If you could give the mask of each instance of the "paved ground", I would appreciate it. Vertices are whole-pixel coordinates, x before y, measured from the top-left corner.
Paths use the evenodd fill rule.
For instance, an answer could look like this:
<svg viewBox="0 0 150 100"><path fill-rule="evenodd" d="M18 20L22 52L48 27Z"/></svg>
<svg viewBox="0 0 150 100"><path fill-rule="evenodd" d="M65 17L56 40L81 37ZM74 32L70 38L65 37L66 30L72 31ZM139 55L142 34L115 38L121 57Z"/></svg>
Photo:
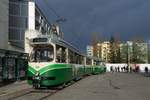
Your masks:
<svg viewBox="0 0 150 100"><path fill-rule="evenodd" d="M12 83L12 84L1 87L0 88L0 100L1 100L2 96L4 96L15 92L25 89L30 88L33 86L29 86L27 83L27 81L18 81L14 83Z"/></svg>
<svg viewBox="0 0 150 100"><path fill-rule="evenodd" d="M93 75L85 78L62 90L55 93L47 98L41 99L40 100L150 100L150 77L143 77L145 76L140 74L120 73L105 73L107 74L97 75ZM0 88L0 100L8 100L5 98L9 97L5 94L13 93L11 92L19 91L22 89L31 88L31 86L27 85L25 80L24 82L19 82L3 87ZM49 91L48 93L40 92L33 92L33 93L25 95L26 96L21 96L18 98L12 100L38 100L37 98L49 94Z"/></svg>
<svg viewBox="0 0 150 100"><path fill-rule="evenodd" d="M150 100L150 77L145 77L141 75L137 74L118 73L107 73L107 74L91 76L84 79L63 90L55 94L48 99L49 100Z"/></svg>

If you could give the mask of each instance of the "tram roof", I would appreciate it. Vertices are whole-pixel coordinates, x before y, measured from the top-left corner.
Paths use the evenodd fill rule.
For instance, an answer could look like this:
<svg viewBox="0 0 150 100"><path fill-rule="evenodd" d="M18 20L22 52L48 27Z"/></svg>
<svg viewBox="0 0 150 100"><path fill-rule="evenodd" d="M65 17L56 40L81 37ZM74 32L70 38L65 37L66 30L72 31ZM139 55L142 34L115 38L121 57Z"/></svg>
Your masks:
<svg viewBox="0 0 150 100"><path fill-rule="evenodd" d="M67 48L83 56L86 56L82 53L75 47L74 46L63 39L54 35L41 35L37 37L32 39L32 44L42 44L44 44L42 43L47 44L51 42L53 43ZM34 39L35 39L38 38L43 39L41 38L46 39L47 39L47 41L37 42L34 43L33 40Z"/></svg>

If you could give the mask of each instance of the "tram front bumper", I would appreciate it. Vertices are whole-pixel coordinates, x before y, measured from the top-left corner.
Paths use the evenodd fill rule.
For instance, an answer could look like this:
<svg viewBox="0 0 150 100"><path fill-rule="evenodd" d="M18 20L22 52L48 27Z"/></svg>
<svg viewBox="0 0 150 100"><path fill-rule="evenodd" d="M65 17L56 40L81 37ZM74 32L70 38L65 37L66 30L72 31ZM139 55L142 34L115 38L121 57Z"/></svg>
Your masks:
<svg viewBox="0 0 150 100"><path fill-rule="evenodd" d="M40 87L41 81L41 77L39 76L34 76L32 80L33 86L33 87L38 88Z"/></svg>

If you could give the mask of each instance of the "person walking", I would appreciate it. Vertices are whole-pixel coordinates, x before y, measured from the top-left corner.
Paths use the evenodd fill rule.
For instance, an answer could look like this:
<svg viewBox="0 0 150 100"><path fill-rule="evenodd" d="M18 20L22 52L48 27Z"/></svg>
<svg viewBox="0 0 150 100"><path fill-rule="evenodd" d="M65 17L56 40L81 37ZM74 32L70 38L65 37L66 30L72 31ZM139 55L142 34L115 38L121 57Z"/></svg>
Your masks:
<svg viewBox="0 0 150 100"><path fill-rule="evenodd" d="M148 67L145 67L145 72L147 75L148 71Z"/></svg>

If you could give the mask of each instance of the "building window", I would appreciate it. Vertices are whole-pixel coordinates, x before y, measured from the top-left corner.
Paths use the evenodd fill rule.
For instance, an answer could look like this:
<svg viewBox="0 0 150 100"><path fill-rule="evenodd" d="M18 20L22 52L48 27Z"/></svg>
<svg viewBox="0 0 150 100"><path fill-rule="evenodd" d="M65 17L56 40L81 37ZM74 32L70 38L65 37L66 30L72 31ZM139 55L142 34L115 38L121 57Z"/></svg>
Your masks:
<svg viewBox="0 0 150 100"><path fill-rule="evenodd" d="M20 34L21 34L19 29L17 29L13 28L15 29L11 28L9 30L9 40L20 40Z"/></svg>
<svg viewBox="0 0 150 100"><path fill-rule="evenodd" d="M24 36L25 32L28 27L28 4L27 2L23 2L15 0L9 0L9 41L13 43L14 43L18 42L17 43L18 46L19 44L19 47L23 48L24 46L22 45L24 40ZM16 44L13 44L15 45L16 45Z"/></svg>
<svg viewBox="0 0 150 100"><path fill-rule="evenodd" d="M20 15L20 7L19 3L11 2L9 4L9 14L14 15Z"/></svg>

